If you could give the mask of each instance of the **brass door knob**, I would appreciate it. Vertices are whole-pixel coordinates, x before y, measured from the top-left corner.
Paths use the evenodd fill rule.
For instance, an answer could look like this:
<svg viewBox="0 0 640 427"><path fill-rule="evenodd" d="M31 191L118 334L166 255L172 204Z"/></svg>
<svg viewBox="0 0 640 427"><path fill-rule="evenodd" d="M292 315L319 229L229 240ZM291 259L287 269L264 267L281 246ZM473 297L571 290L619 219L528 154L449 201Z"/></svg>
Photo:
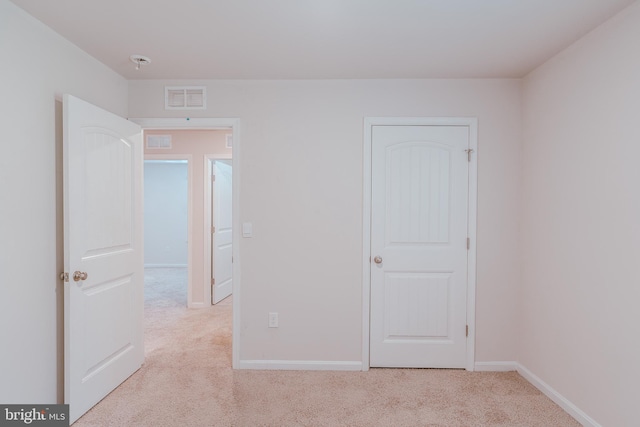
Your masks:
<svg viewBox="0 0 640 427"><path fill-rule="evenodd" d="M75 271L73 274L73 280L77 282L79 281L83 281L87 279L88 275L86 272Z"/></svg>
<svg viewBox="0 0 640 427"><path fill-rule="evenodd" d="M374 259L374 262L377 264L381 264L382 262L382 257L378 256L377 255Z"/></svg>

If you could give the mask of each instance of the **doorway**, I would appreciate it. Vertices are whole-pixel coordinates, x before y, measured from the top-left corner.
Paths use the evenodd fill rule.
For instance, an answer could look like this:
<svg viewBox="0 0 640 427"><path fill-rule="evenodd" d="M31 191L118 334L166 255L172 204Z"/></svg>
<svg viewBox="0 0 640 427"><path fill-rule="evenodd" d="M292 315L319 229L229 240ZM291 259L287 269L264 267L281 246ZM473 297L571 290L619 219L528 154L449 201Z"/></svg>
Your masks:
<svg viewBox="0 0 640 427"><path fill-rule="evenodd" d="M213 226L210 222L212 201L215 201L211 194L218 186L211 180L210 159L223 159L232 160L232 147L227 145L227 135L231 133L229 129L144 129L145 157L149 159L173 159L186 160L188 164L188 186L187 190L188 210L188 260L187 264L188 274L188 296L187 307L192 308L202 308L211 305L211 288L214 277L212 271L217 261L212 263L211 245L208 240L215 236ZM231 177L228 177L228 196L221 201L229 206L225 227L220 228L223 237L227 237L227 250L223 255L229 260L228 275L223 280L228 283L227 289L231 292L231 255L233 248L232 240L231 209L232 196ZM164 203L174 198L167 194L170 190L167 186L164 190ZM161 233L169 233L169 223ZM164 210L171 210L171 206L165 206ZM226 181L221 178L221 184ZM217 209L218 202L213 207Z"/></svg>
<svg viewBox="0 0 640 427"><path fill-rule="evenodd" d="M169 130L225 130L225 147L227 143L226 134L232 134L232 147L233 151L232 162L232 222L234 230L240 230L240 178L241 174L240 165L241 143L240 122L239 118L133 118L129 119L141 126L146 133L153 131L163 132ZM233 259L232 272L233 282L232 287L234 296L231 301L232 307L232 366L235 370L239 367L240 353L239 341L240 325L240 305L241 281L240 270L241 258L239 248L240 238L239 233L235 232L232 235L232 255ZM201 305L210 305L210 297L205 304L205 293L211 290L210 280L205 284L204 266L199 270L202 277L201 287L195 286L202 297ZM193 182L204 182L204 176L194 173ZM193 208L194 212L198 211L195 205L198 198L193 198ZM200 247L204 251L205 246L203 238L200 242ZM204 161L198 162L194 161L194 165L198 163L204 166ZM193 271L197 272L198 268L194 266ZM200 212L204 212L203 205ZM204 236L204 229L200 236ZM196 244L189 246L195 248Z"/></svg>
<svg viewBox="0 0 640 427"><path fill-rule="evenodd" d="M475 294L476 180L477 120L464 118L369 118L365 120L364 163L363 270L363 364L365 370L372 367L474 368Z"/></svg>

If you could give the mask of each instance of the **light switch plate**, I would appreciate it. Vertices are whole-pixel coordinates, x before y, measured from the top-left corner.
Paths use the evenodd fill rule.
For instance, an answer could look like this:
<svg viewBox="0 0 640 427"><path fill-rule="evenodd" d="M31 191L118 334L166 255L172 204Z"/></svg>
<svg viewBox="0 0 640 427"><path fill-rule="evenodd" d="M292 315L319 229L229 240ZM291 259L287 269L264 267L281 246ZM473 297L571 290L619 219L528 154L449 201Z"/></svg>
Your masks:
<svg viewBox="0 0 640 427"><path fill-rule="evenodd" d="M244 222L242 225L242 236L246 238L248 238L252 237L253 233L252 228L252 223L250 222Z"/></svg>
<svg viewBox="0 0 640 427"><path fill-rule="evenodd" d="M275 328L279 327L278 313L276 312L269 312L269 318L268 327L271 328Z"/></svg>

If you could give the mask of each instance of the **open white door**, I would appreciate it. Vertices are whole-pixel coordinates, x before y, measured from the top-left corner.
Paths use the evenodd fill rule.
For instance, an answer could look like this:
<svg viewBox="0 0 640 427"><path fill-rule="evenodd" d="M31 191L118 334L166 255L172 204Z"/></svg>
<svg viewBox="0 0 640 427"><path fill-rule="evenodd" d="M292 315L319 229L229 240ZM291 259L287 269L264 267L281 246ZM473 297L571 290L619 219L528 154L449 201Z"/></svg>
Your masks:
<svg viewBox="0 0 640 427"><path fill-rule="evenodd" d="M212 300L215 304L232 294L232 168L230 160L217 160L213 162L213 204L212 208L214 229L212 236L213 255L212 264Z"/></svg>
<svg viewBox="0 0 640 427"><path fill-rule="evenodd" d="M70 405L71 424L142 366L144 357L143 336L143 249L142 183L143 159L141 128L133 123L69 95L64 95L64 208L65 270L69 276L65 286L64 320L65 324L65 402Z"/></svg>

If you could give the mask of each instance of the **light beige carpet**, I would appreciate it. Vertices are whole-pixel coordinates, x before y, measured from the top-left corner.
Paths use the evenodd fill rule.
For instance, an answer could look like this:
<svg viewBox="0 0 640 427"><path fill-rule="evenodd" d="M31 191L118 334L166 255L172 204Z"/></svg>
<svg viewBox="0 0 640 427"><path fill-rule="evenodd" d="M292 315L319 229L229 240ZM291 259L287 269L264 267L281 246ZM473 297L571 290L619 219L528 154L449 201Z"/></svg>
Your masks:
<svg viewBox="0 0 640 427"><path fill-rule="evenodd" d="M231 302L229 298L220 305L206 309L186 310L186 285L179 285L183 272L175 271L165 277L152 269L146 273L153 289L147 289L146 316L146 362L140 370L75 423L75 427L98 426L413 426L534 426L547 427L580 426L577 422L515 372L503 373L481 373L456 370L405 369L373 369L368 372L240 371L231 370Z"/></svg>

